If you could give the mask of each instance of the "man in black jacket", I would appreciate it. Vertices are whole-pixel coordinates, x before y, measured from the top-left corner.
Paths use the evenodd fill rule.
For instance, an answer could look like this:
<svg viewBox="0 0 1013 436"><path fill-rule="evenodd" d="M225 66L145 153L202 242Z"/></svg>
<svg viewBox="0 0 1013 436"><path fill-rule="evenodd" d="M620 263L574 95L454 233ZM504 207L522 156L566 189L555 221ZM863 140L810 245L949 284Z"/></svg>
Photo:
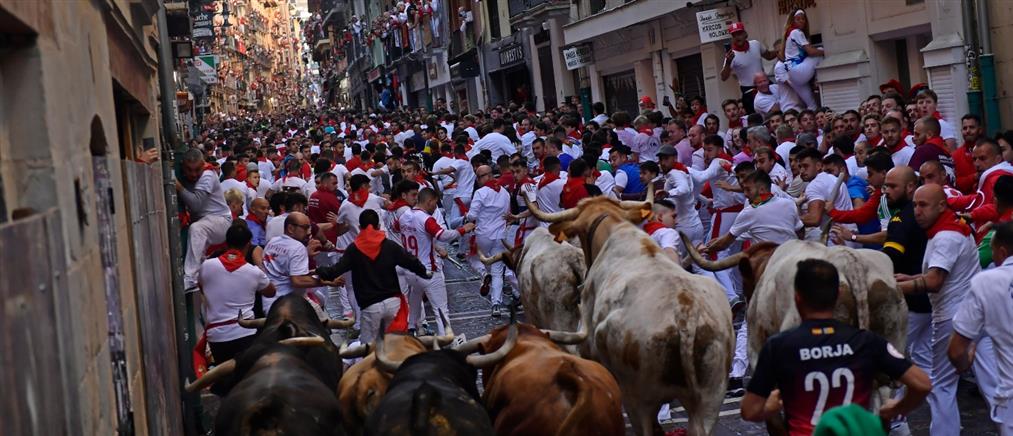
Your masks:
<svg viewBox="0 0 1013 436"><path fill-rule="evenodd" d="M431 277L424 265L400 246L387 238L384 232L379 231L379 216L374 210L366 209L360 214L359 223L361 231L353 243L347 249L336 265L319 268L315 271L322 280L333 281L346 272L353 271L352 278L355 297L360 309L360 318L361 331L359 339L362 343L368 344L384 333L379 331L381 325L392 325L396 319L401 320L403 311L405 328L407 327L407 303L402 293L395 268L399 266L419 276L427 279Z"/></svg>

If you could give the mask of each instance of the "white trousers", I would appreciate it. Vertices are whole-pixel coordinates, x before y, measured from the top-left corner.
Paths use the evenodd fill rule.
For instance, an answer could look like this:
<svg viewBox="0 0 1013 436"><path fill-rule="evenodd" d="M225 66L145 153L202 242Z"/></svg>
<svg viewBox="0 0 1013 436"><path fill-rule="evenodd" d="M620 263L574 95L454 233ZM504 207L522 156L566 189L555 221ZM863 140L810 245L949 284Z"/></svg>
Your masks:
<svg viewBox="0 0 1013 436"><path fill-rule="evenodd" d="M933 354L932 347L932 330L931 313L921 313L909 312L908 317L907 348L909 357L913 364L924 370L926 373L931 374Z"/></svg>
<svg viewBox="0 0 1013 436"><path fill-rule="evenodd" d="M371 305L361 310L361 331L359 339L360 343L369 344L375 339L382 336L381 326L389 326L394 319L400 307L400 299L397 297L392 297Z"/></svg>
<svg viewBox="0 0 1013 436"><path fill-rule="evenodd" d="M740 378L745 376L749 364L748 355L748 333L747 322L743 321L737 332L735 344L735 351L733 357L732 366L729 375L732 378Z"/></svg>
<svg viewBox="0 0 1013 436"><path fill-rule="evenodd" d="M504 277L511 285L514 297L518 296L518 285L513 273L506 268L504 263L500 261L489 266L485 272L491 276L490 294L491 304L502 304L502 292ZM490 257L500 253L505 250L500 239L493 240L478 236L477 239L478 248L484 255Z"/></svg>
<svg viewBox="0 0 1013 436"><path fill-rule="evenodd" d="M816 69L822 58L817 56L808 56L801 63L789 66L787 69L787 85L793 89L808 109L813 110L817 108L815 97L809 82L813 79Z"/></svg>
<svg viewBox="0 0 1013 436"><path fill-rule="evenodd" d="M438 335L444 335L445 329L444 318L449 322L450 314L448 304L448 298L444 275L442 271L435 271L429 280L410 273L406 275L409 286L408 300L409 304L409 327L418 327L425 318L424 306L422 302L422 295L426 295L435 313Z"/></svg>
<svg viewBox="0 0 1013 436"><path fill-rule="evenodd" d="M1002 399L997 401L996 405L991 408L991 419L998 424L1001 436L1013 436L1013 404L1007 399Z"/></svg>
<svg viewBox="0 0 1013 436"><path fill-rule="evenodd" d="M720 271L714 273L717 280L725 289L727 297L729 301L736 299L741 292L742 286L742 278L738 268L731 268ZM719 238L727 233L737 217L738 212L715 212L712 216L709 236L706 240L711 240ZM740 241L736 241L724 250L717 253L717 259L722 259L741 251L742 245Z"/></svg>
<svg viewBox="0 0 1013 436"><path fill-rule="evenodd" d="M232 222L231 216L205 216L190 225L188 230L189 238L186 256L184 262L184 280L185 290L197 285L200 268L206 257L206 250L212 245L223 243L225 239L226 233Z"/></svg>

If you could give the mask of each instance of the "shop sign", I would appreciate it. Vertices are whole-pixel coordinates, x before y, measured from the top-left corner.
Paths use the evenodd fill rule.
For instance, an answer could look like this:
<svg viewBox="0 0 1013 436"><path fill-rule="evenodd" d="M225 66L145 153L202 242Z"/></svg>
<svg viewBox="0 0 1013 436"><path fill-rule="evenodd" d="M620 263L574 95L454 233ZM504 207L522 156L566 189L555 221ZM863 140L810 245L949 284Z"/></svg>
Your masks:
<svg viewBox="0 0 1013 436"><path fill-rule="evenodd" d="M696 14L698 25L700 39L701 43L706 43L728 39L730 35L727 30L729 25L737 20L737 13L735 7L725 7L699 12Z"/></svg>
<svg viewBox="0 0 1013 436"><path fill-rule="evenodd" d="M381 73L380 68L378 67L371 70L367 73L367 82L372 82L376 80L380 77Z"/></svg>
<svg viewBox="0 0 1013 436"><path fill-rule="evenodd" d="M568 48L563 50L563 54L566 66L568 70L573 70L591 64L593 61L593 56L592 47L588 44Z"/></svg>
<svg viewBox="0 0 1013 436"><path fill-rule="evenodd" d="M816 0L778 0L778 15L785 15L792 13L800 9L808 9L816 7Z"/></svg>
<svg viewBox="0 0 1013 436"><path fill-rule="evenodd" d="M193 25L192 36L195 38L209 38L214 36L213 27L213 12L202 11L193 16Z"/></svg>
<svg viewBox="0 0 1013 436"><path fill-rule="evenodd" d="M500 66L505 67L524 61L524 54L522 44L513 44L508 46L501 48L499 52Z"/></svg>
<svg viewBox="0 0 1013 436"><path fill-rule="evenodd" d="M193 63L194 67L199 71L201 80L208 84L218 84L218 78L217 67L219 63L219 59L218 55L202 55L194 58L195 59Z"/></svg>

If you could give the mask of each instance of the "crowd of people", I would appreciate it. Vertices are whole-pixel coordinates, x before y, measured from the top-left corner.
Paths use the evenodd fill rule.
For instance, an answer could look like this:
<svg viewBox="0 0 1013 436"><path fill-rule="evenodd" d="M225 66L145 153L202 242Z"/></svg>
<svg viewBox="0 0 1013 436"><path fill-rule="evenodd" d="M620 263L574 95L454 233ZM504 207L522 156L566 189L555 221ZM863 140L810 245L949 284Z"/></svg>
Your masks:
<svg viewBox="0 0 1013 436"><path fill-rule="evenodd" d="M961 431L956 390L959 374L970 369L1003 434L1013 434L1013 413L1007 401L1013 389L1013 336L1007 324L1013 315L1013 223L1013 130L987 138L979 116L961 116L959 128L940 117L937 94L921 84L908 92L891 80L858 107L841 113L815 105L809 83L813 62L822 52L808 45L804 12L791 16L780 56L749 40L741 23L734 23L724 79L734 74L742 86L743 98L723 101L720 115L707 112L702 98L692 98L686 108L666 102L664 114L645 96L639 113L611 112L598 102L587 119L570 102L540 114L517 104L469 114L451 114L439 100L434 111L411 110L380 113L324 110L228 119L212 126L191 142L177 187L188 214L189 244L184 265L187 288L204 292L207 336L215 361L227 360L246 346L256 331L238 328L236 316L262 316L278 296L301 291L329 318L354 317L359 340L368 343L380 334L380 325L398 324L411 333L444 333L450 319L443 265L465 262L484 278L479 292L491 300L491 317L501 316L522 290L502 261L486 266L479 260L520 244L541 223L528 211L529 203L548 213L573 208L585 197L604 196L620 200L644 200L649 185L655 188L654 212L641 226L665 252L689 271L713 278L724 287L733 312L744 308L742 277L735 269L710 273L693 264L677 232L685 234L702 254L719 260L760 242L782 243L796 239L882 251L889 256L909 311L907 350L902 353L880 339L854 336L855 330L825 325L827 299L802 288L830 281L825 265L813 264L809 282L796 280L805 327L774 338L761 355L751 383L746 387L746 323L738 330L729 395L743 395L743 418L759 420L784 410L790 428L812 430L821 412L833 405L870 402L842 391L878 371L900 379L913 392L928 391L932 435L955 435ZM847 367L871 365L843 384L835 377L830 397L813 389L806 368ZM833 363L792 353L811 344L853 344L855 353L835 353ZM747 56L780 58L772 85L763 70L752 71ZM892 417L919 404L916 396L884 405L883 415ZM426 322L423 295L434 312L435 329Z"/></svg>

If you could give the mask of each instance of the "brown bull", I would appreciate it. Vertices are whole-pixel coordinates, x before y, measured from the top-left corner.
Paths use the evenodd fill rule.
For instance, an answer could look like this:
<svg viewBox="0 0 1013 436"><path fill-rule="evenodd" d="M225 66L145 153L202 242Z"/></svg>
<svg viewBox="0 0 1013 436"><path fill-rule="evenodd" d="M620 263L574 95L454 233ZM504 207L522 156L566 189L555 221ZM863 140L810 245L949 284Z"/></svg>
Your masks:
<svg viewBox="0 0 1013 436"><path fill-rule="evenodd" d="M535 436L542 435L619 435L625 432L621 406L621 394L617 383L608 370L598 363L574 356L562 350L548 334L529 324L520 324L516 347L494 367L483 370L484 391L483 398L497 435ZM488 340L478 346L484 352L496 350L507 340L507 326L501 326L492 332Z"/></svg>
<svg viewBox="0 0 1013 436"><path fill-rule="evenodd" d="M689 273L667 256L650 237L630 222L640 222L652 213L650 202L617 202L600 197L581 201L576 208L551 214L540 211L535 204L529 205L530 211L541 220L554 223L549 230L561 238L579 236L585 260L589 265L581 294L582 326L590 330L586 343L580 350L582 355L594 359L610 370L622 390L624 405L634 429L639 435L660 434L661 430L656 421L657 409L666 402L677 398L689 414L688 431L689 435L708 435L712 432L722 405L734 344L732 316L723 288L713 280ZM648 199L654 198L649 189Z"/></svg>

